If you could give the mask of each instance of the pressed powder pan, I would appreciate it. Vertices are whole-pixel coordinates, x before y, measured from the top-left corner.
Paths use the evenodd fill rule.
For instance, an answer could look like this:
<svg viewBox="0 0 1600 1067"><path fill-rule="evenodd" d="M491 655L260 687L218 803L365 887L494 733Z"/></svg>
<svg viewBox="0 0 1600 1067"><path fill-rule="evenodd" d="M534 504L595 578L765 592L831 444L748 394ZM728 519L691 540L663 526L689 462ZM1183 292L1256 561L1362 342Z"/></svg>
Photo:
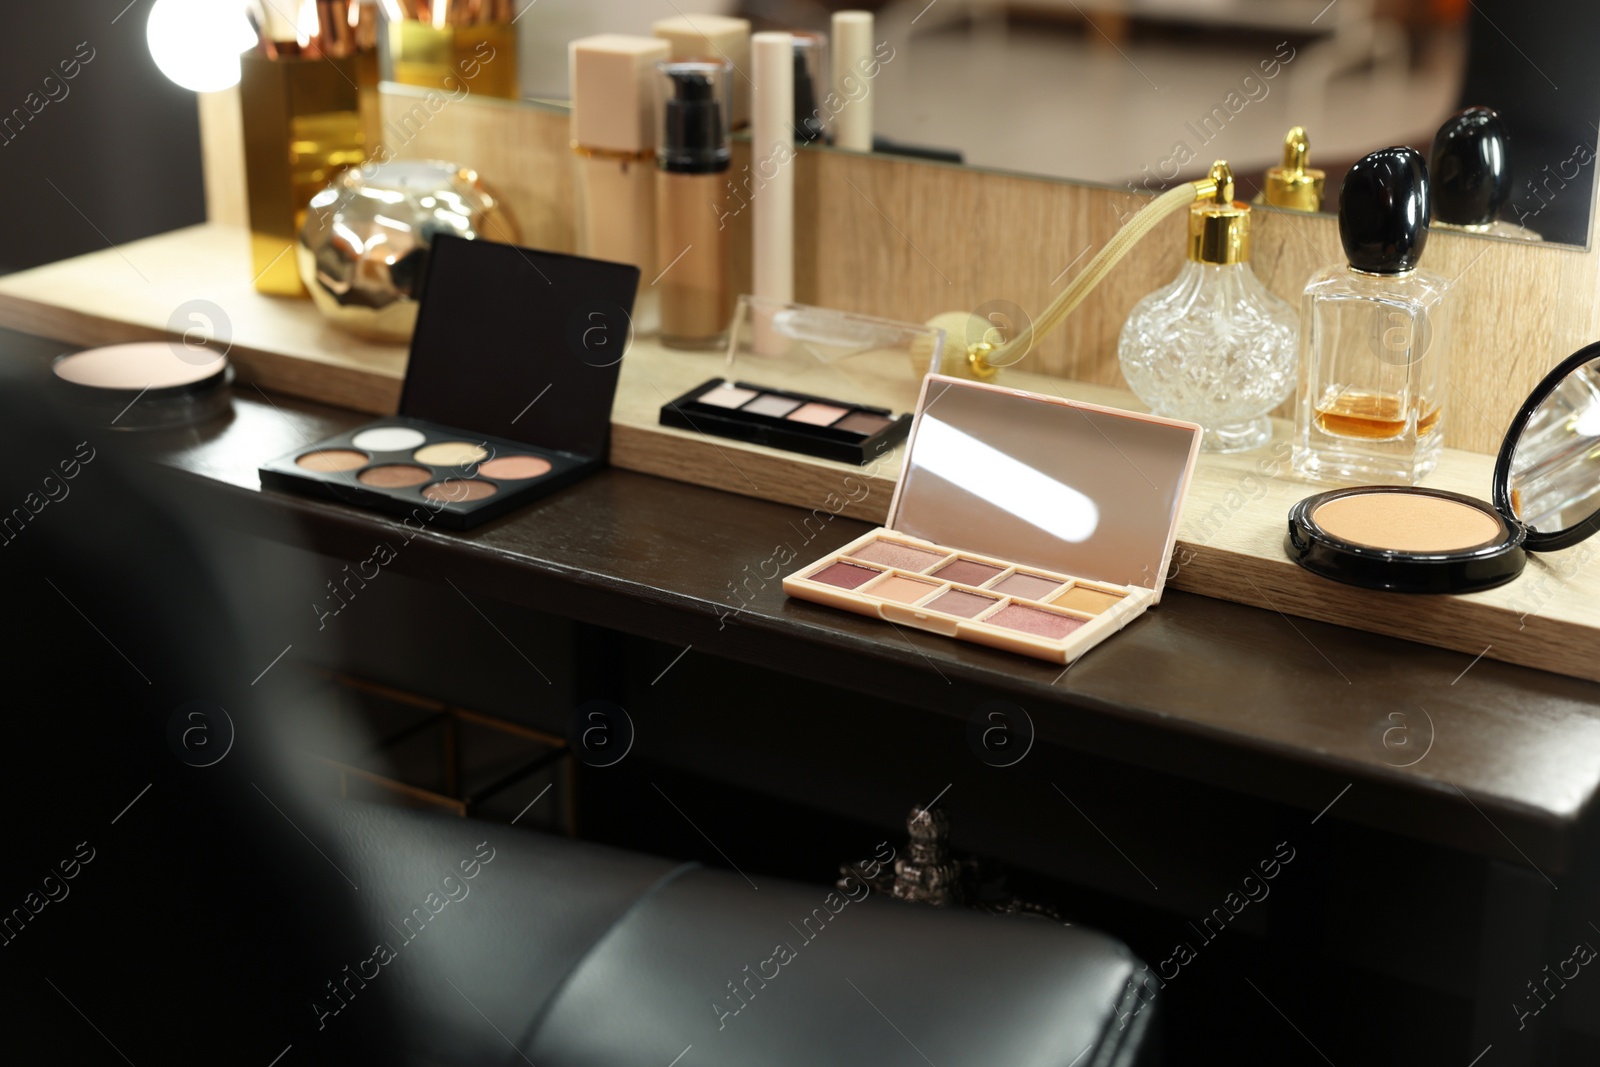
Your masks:
<svg viewBox="0 0 1600 1067"><path fill-rule="evenodd" d="M233 379L232 369L224 353L177 342L148 342L106 346L56 357L51 366L53 387L70 403L115 429L149 429L196 424L228 411L231 402L227 390Z"/></svg>
<svg viewBox="0 0 1600 1067"><path fill-rule="evenodd" d="M1290 558L1315 574L1348 584L1395 592L1463 594L1500 586L1522 574L1528 551L1554 551L1572 546L1592 534L1600 523L1600 343L1581 349L1550 372L1531 393L1510 426L1499 453L1491 483L1493 504L1457 493L1414 487L1355 487L1318 494L1296 503L1289 513L1286 550Z"/></svg>

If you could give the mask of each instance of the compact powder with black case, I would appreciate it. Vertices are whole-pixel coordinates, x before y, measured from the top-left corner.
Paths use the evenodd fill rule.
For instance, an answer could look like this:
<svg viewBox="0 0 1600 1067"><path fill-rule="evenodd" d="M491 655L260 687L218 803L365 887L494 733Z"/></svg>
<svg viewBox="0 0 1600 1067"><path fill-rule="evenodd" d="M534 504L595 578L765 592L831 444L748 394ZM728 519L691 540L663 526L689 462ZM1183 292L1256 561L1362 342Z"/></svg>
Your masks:
<svg viewBox="0 0 1600 1067"><path fill-rule="evenodd" d="M910 413L896 416L888 410L715 377L661 408L660 424L859 465L878 457L907 438L912 420Z"/></svg>
<svg viewBox="0 0 1600 1067"><path fill-rule="evenodd" d="M1392 592L1460 594L1488 589L1510 582L1524 571L1527 551L1546 552L1568 548L1591 536L1600 525L1600 344L1591 345L1568 357L1538 384L1513 420L1498 455L1491 486L1492 503L1461 494L1426 488L1379 486L1347 488L1318 494L1297 503L1290 511L1286 549L1291 559L1314 573L1343 583Z"/></svg>
<svg viewBox="0 0 1600 1067"><path fill-rule="evenodd" d="M157 429L198 424L230 410L229 386L235 377L225 354L212 348L174 341L132 343L90 349L57 357L51 364L53 391L70 406L112 429Z"/></svg>
<svg viewBox="0 0 1600 1067"><path fill-rule="evenodd" d="M434 239L397 417L375 421L275 459L259 468L263 486L322 496L455 529L469 528L588 476L606 464L612 406L640 274L637 267L441 235Z"/></svg>

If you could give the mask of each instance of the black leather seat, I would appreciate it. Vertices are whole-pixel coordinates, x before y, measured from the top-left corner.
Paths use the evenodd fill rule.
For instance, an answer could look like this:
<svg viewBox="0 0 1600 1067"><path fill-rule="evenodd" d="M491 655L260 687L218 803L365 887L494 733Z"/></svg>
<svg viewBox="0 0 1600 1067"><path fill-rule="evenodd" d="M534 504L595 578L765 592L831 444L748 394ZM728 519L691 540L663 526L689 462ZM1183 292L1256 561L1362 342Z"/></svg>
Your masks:
<svg viewBox="0 0 1600 1067"><path fill-rule="evenodd" d="M666 1067L682 1054L682 1067L819 1065L1004 1064L1008 1067L1124 1067L1138 1062L1151 1017L1130 992L1139 964L1124 946L1105 936L1036 919L1006 918L874 899L863 884L850 892L742 876L504 827L384 807L350 806L341 816L340 863L356 882L373 937L384 940L391 958L355 961L352 970L371 976L365 987L345 973L341 995L349 1005L381 988L420 1063L532 1062L543 1067ZM331 1012L323 1025L341 1025Z"/></svg>

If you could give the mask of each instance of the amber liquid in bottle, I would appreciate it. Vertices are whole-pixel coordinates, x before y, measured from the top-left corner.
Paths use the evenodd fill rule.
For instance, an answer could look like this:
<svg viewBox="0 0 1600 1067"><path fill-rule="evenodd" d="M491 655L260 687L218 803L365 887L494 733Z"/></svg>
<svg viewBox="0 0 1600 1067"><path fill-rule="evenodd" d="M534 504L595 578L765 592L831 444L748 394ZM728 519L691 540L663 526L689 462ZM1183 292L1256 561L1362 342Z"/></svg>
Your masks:
<svg viewBox="0 0 1600 1067"><path fill-rule="evenodd" d="M1323 433L1339 437L1373 440L1391 440L1403 437L1408 427L1408 413L1400 397L1349 391L1343 391L1316 407L1316 425ZM1419 438L1431 432L1440 420L1441 410L1438 405L1430 405L1426 398L1418 398L1417 405L1416 433Z"/></svg>
<svg viewBox="0 0 1600 1067"><path fill-rule="evenodd" d="M1293 469L1302 478L1336 484L1415 484L1435 467L1442 446L1450 325L1445 280L1420 269L1389 275L1368 275L1347 267L1328 267L1313 276L1302 297L1300 378Z"/></svg>

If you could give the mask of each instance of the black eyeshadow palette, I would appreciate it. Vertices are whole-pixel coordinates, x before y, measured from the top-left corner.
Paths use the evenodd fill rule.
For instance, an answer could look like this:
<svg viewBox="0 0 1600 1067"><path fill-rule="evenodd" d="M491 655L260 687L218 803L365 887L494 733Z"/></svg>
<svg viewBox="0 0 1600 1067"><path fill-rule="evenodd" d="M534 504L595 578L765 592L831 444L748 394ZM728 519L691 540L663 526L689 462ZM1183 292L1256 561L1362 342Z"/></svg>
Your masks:
<svg viewBox="0 0 1600 1067"><path fill-rule="evenodd" d="M578 456L531 447L517 442L471 434L419 420L396 417L371 423L263 465L260 471L263 486L307 493L414 519L417 523L461 530L510 511L524 503L588 476L600 463Z"/></svg>
<svg viewBox="0 0 1600 1067"><path fill-rule="evenodd" d="M661 408L660 424L857 465L873 460L906 439L913 418L909 413L896 416L889 410L718 378L711 379Z"/></svg>
<svg viewBox="0 0 1600 1067"><path fill-rule="evenodd" d="M398 416L377 420L274 459L258 468L264 487L314 495L454 529L467 529L582 479L606 464L611 411L640 271L636 267L441 235L433 241Z"/></svg>

